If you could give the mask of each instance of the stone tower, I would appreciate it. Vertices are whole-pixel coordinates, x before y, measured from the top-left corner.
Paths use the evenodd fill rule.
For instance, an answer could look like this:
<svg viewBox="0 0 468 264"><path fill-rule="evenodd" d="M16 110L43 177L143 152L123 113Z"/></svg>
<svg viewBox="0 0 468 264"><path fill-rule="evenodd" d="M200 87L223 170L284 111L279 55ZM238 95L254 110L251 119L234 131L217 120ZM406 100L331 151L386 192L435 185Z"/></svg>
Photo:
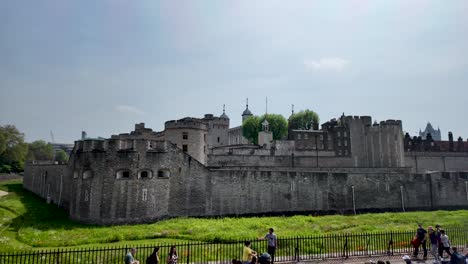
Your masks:
<svg viewBox="0 0 468 264"><path fill-rule="evenodd" d="M173 120L165 122L165 129L164 133L165 139L177 145L182 150L190 155L203 164L205 164L208 150L207 147L208 127L207 123L200 119L187 117L179 120Z"/></svg>

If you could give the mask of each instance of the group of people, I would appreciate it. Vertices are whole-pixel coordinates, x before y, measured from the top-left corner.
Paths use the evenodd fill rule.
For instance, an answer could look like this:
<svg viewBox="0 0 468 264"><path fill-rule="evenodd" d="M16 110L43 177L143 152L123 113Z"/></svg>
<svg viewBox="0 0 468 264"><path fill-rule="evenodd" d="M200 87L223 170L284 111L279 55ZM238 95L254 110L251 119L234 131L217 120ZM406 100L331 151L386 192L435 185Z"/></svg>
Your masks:
<svg viewBox="0 0 468 264"><path fill-rule="evenodd" d="M267 253L264 253L257 257L257 253L250 248L252 242L247 241L243 244L245 245L243 251L242 261L233 260L233 264L254 264L258 263L263 264L273 264L276 249L278 245L277 240L276 234L274 232L273 228L270 228L268 233L263 237L257 238L260 240L267 240L268 244ZM178 258L177 251L175 246L171 246L169 253L166 259L166 264L177 264ZM141 264L135 257L137 252L137 248L132 248L125 257L125 264ZM155 247L152 254L146 259L146 264L160 264L159 253L159 247Z"/></svg>
<svg viewBox="0 0 468 264"><path fill-rule="evenodd" d="M267 249L267 253L264 253L259 256L255 251L251 249L251 241L245 241L244 246L242 259L241 264L257 264L257 263L264 264L273 264L274 260L275 253L278 246L277 238L273 228L269 228L268 233L263 237L257 238L260 240L267 240L268 244ZM240 264L235 261L237 260L233 260L233 264Z"/></svg>
<svg viewBox="0 0 468 264"><path fill-rule="evenodd" d="M452 263L457 263L459 262L465 264L464 262L465 257L457 251L456 247L451 247L451 243L449 237L446 233L444 229L442 229L440 225L435 225L435 230L432 226L428 226L427 230L423 228L422 224L419 222L415 236L412 241L412 244L414 248L413 255L414 258L417 258L419 253L419 248L422 247L423 251L423 259L427 259L428 250L426 244L428 240L430 244L430 250L431 254L434 258L434 264L440 264L443 259L444 261L444 251L449 256Z"/></svg>
<svg viewBox="0 0 468 264"><path fill-rule="evenodd" d="M166 263L169 264L177 264L178 260L178 256L177 251L175 246L171 246L169 253L166 259ZM158 264L160 263L159 252L160 247L155 247L152 254L146 259L146 264ZM125 264L139 264L141 263L137 260L135 258L137 250L136 248L132 248L127 254L125 257Z"/></svg>

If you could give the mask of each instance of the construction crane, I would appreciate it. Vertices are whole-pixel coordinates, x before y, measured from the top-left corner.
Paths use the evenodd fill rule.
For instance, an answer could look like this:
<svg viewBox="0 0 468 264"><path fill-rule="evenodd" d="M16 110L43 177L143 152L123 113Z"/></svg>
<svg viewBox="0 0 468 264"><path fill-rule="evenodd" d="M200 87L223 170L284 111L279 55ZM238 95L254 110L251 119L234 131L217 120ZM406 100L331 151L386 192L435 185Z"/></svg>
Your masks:
<svg viewBox="0 0 468 264"><path fill-rule="evenodd" d="M53 134L52 130L50 130L51 142L54 143L55 143L54 135Z"/></svg>

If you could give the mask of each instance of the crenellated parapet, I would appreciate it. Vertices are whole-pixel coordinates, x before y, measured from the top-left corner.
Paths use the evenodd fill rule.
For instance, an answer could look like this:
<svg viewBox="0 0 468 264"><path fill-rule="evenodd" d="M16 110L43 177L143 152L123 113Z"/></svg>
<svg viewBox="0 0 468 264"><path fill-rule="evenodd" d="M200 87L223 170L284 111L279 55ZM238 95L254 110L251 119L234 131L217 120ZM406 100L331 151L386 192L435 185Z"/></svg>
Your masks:
<svg viewBox="0 0 468 264"><path fill-rule="evenodd" d="M208 128L207 124L200 119L187 117L187 118L182 119L178 120L172 120L165 122L165 128L166 130L171 129L191 129L208 130Z"/></svg>

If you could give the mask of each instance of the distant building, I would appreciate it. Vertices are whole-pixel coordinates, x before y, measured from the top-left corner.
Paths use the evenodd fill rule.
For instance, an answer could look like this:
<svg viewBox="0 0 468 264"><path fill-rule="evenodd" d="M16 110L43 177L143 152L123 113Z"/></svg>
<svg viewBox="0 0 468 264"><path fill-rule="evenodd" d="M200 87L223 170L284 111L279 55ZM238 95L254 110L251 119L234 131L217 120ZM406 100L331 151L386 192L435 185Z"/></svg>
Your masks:
<svg viewBox="0 0 468 264"><path fill-rule="evenodd" d="M441 141L441 132L439 128L436 131L433 127L430 122L428 122L424 131L419 130L419 135L423 140L427 140L426 139L427 134L431 134L433 140L437 141Z"/></svg>

